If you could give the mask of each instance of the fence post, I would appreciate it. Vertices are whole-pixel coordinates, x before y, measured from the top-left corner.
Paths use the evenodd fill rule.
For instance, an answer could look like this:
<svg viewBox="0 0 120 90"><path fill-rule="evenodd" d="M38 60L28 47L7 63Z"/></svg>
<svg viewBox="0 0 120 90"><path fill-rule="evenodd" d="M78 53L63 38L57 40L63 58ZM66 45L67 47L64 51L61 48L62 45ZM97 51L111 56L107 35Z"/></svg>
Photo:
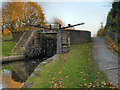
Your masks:
<svg viewBox="0 0 120 90"><path fill-rule="evenodd" d="M59 29L61 29L61 24L59 24Z"/></svg>
<svg viewBox="0 0 120 90"><path fill-rule="evenodd" d="M50 24L50 29L51 31L52 27Z"/></svg>

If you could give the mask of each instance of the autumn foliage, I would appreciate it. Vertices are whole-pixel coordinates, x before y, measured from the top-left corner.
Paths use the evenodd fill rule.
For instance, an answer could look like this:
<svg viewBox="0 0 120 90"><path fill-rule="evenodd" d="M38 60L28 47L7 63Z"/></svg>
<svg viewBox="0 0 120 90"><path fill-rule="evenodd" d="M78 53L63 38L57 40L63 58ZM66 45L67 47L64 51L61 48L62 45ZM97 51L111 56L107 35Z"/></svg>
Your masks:
<svg viewBox="0 0 120 90"><path fill-rule="evenodd" d="M7 35L12 34L10 30L7 28L6 27L3 33L3 35Z"/></svg>
<svg viewBox="0 0 120 90"><path fill-rule="evenodd" d="M35 2L4 2L2 5L2 19L3 23L2 21L4 27L9 29L11 32L24 30L24 29L27 23L28 24L33 24L31 25L36 24L34 25L39 24L41 23L42 26L45 26L44 17L43 11L42 10L40 6L41 5L39 5Z"/></svg>
<svg viewBox="0 0 120 90"><path fill-rule="evenodd" d="M54 20L54 24L60 25L59 24L62 26L64 26L64 24L61 19L55 17Z"/></svg>

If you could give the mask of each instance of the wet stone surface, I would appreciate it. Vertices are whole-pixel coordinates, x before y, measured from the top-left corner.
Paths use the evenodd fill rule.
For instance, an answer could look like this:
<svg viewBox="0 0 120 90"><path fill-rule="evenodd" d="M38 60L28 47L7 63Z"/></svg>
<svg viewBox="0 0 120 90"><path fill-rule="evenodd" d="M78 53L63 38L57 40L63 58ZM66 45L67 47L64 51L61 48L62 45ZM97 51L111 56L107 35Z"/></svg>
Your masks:
<svg viewBox="0 0 120 90"><path fill-rule="evenodd" d="M37 68L33 71L40 71L42 69L39 68Z"/></svg>
<svg viewBox="0 0 120 90"><path fill-rule="evenodd" d="M49 62L40 62L43 64L47 64Z"/></svg>
<svg viewBox="0 0 120 90"><path fill-rule="evenodd" d="M33 84L32 82L29 82L25 83L23 87L26 88Z"/></svg>

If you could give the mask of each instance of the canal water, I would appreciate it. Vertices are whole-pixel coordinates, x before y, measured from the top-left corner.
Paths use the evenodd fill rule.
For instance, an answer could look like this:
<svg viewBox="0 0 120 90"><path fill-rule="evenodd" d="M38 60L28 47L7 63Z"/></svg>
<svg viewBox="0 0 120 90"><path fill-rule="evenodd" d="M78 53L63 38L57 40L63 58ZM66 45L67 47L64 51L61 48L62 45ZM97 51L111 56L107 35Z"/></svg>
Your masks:
<svg viewBox="0 0 120 90"><path fill-rule="evenodd" d="M32 73L37 66L42 60L43 62L43 59L31 59L33 60L29 60L25 61L26 60L14 62L5 64L2 64L2 70L1 68L0 78L2 78L2 80L0 80L0 88L19 88L23 86L24 84L24 83Z"/></svg>

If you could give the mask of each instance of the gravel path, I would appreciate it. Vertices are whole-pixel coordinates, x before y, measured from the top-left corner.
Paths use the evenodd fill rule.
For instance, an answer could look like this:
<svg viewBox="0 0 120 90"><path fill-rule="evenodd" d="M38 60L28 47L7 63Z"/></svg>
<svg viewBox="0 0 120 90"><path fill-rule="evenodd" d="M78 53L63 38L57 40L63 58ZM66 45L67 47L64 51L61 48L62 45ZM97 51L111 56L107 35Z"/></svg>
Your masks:
<svg viewBox="0 0 120 90"><path fill-rule="evenodd" d="M118 56L112 53L111 50L109 50L105 44L105 43L104 39L98 37L94 37L92 38L93 44L93 51L92 52L93 60L95 60L97 65L98 65L99 69L103 71L105 74L108 80L108 82L113 82L113 85L116 86L116 82L118 82L118 79L120 81L118 77L120 74L118 71L118 68L120 70L118 63Z"/></svg>

